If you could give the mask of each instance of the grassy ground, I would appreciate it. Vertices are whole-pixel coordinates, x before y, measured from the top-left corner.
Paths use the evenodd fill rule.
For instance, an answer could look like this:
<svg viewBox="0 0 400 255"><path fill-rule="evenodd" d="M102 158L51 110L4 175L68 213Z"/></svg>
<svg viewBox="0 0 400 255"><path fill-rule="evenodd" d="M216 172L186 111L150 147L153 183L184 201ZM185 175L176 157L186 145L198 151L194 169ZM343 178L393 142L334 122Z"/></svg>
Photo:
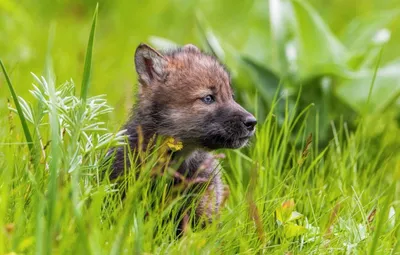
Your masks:
<svg viewBox="0 0 400 255"><path fill-rule="evenodd" d="M106 65L96 63L101 58L97 54L90 62L91 45L89 41L88 53L82 50L82 63L71 71L71 76L55 78L54 73L69 74L62 68L63 61L43 51L33 72L39 76L43 72L44 79L31 76L27 73L20 73L23 68L10 71L13 86L21 96L21 114L8 91L8 83L2 78L2 95L10 99L10 109L1 107L0 133L0 254L183 254L252 254L256 253L281 254L400 254L399 237L400 131L396 122L397 108L391 108L379 113L370 113L366 110L354 120L355 128L349 128L346 121L332 122L330 128L331 138L325 147L319 141L320 127L316 124L310 128L307 120L324 117L310 113L310 108L297 109L283 103L283 119L279 120L273 113L277 102L286 102L281 97L274 100L271 108L261 117L257 104L252 106L258 118L264 117L250 146L239 151L222 151L226 157L221 160L225 182L229 185L230 195L219 219L205 229L191 229L180 239L174 239L175 227L169 218L177 213L179 206L186 198L185 194L177 194L172 200L166 188L168 176L160 177L156 187L151 190L150 173L161 169L156 165L162 155L157 153L149 155L146 163L136 167L126 179L127 196L123 202L116 191L118 187L101 178L101 166L107 147L124 141L120 134L116 134L117 124L107 124L111 121L122 120L131 101L126 100L122 107L110 108L111 103L99 96L97 84L108 84L109 80L100 81L105 77ZM20 116L24 116L29 132L21 128ZM64 83L76 74L83 74L84 78ZM49 50L51 45L47 37L40 39ZM36 86L22 85L33 93L21 89L22 80ZM129 63L130 54L126 54L120 64ZM131 174L136 170L144 173L138 178ZM90 22L89 22L84 36L86 45ZM119 96L111 95L111 101L116 103ZM89 84L92 62L95 69ZM125 88L132 84L121 82ZM111 88L100 90L107 94ZM86 96L86 88L93 97Z"/></svg>
<svg viewBox="0 0 400 255"><path fill-rule="evenodd" d="M13 252L20 254L85 254L160 253L177 254L187 251L192 254L252 254L257 252L307 254L345 253L358 254L394 254L398 253L399 221L398 189L400 173L397 130L391 126L384 125L385 116L369 116L361 120L356 132L348 132L345 124L331 127L336 135L327 148L318 149L318 140L303 132L293 133L292 129L298 119L287 111L283 127L279 129L273 115L269 115L264 123L260 125L252 145L241 151L226 151L226 158L222 160L224 168L224 177L230 188L230 194L220 219L206 229L190 231L180 240L174 239L175 229L173 222L162 223L176 213L179 204L186 198L183 194L171 201L166 190L167 177L160 177L156 190L150 191L149 172L159 170L155 165L161 155L153 155L138 169L145 174L137 179L132 174L126 178L128 190L126 201L121 201L118 195L112 196L117 188L98 178L99 166L104 154L105 147L118 141L107 136L96 119L93 109L105 102L90 98L81 123L79 105L68 114L52 106L50 91L41 109L33 111L33 124L37 115L43 115L33 140L40 156L32 158L22 133L12 128L20 124L15 115L10 114L2 129L1 154L2 161L0 200L2 205L0 221L3 231L0 237L1 254ZM54 98L56 104L70 105L64 98L74 101L74 97L68 94L68 85L59 96ZM304 150L299 151L289 146L292 135L302 142ZM47 91L38 83L38 91ZM375 134L379 134L379 139L374 141Z"/></svg>

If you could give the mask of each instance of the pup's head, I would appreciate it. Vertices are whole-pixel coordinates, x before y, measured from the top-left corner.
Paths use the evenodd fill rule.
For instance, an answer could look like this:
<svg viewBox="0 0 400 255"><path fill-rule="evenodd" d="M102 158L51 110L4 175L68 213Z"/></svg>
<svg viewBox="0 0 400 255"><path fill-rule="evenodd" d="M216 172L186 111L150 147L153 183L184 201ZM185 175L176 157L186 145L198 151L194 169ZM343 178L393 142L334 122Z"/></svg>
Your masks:
<svg viewBox="0 0 400 255"><path fill-rule="evenodd" d="M196 47L192 45L186 45L181 48L165 52L158 52L147 45L142 44L137 47L135 55L135 64L140 83L139 96L139 110L141 114L143 124L151 127L158 134L175 137L183 142L184 146L189 146L197 148L215 149L222 148L238 148L244 146L255 131L256 119L234 100L229 74L223 65L214 57L203 53Z"/></svg>

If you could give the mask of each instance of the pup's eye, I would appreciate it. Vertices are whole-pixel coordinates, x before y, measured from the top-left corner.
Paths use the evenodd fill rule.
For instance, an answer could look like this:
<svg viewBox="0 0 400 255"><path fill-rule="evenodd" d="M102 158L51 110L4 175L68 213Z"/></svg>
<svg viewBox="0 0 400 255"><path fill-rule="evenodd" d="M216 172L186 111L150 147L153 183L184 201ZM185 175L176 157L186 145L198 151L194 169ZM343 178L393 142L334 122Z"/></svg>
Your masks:
<svg viewBox="0 0 400 255"><path fill-rule="evenodd" d="M215 102L215 100L213 96L212 95L208 95L200 99L206 104L210 104L214 102Z"/></svg>

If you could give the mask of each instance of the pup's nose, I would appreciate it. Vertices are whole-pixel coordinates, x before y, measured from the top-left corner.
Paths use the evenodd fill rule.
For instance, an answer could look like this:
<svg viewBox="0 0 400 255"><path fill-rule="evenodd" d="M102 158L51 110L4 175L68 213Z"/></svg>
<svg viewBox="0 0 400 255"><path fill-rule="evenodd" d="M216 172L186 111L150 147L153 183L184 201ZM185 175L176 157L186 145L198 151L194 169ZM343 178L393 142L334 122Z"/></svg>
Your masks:
<svg viewBox="0 0 400 255"><path fill-rule="evenodd" d="M251 116L247 116L243 123L244 123L244 124L249 131L253 131L255 126L257 123L257 121L254 116L250 115Z"/></svg>

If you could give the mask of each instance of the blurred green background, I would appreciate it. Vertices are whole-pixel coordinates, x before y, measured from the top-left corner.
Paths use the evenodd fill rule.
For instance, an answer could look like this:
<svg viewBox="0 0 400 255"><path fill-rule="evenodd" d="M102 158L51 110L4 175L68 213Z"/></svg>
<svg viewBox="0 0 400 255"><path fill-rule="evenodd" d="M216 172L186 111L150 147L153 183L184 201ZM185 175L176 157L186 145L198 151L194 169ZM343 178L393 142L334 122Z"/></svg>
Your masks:
<svg viewBox="0 0 400 255"><path fill-rule="evenodd" d="M41 75L45 61L50 28L56 28L52 53L57 84L72 79L79 85L82 77L84 58L92 17L97 1L100 5L94 48L92 81L90 95L106 94L110 104L116 108L108 123L113 129L124 121L133 102L133 93L136 86L136 76L133 65L134 50L140 42L147 42L158 48L176 44L194 43L206 51L213 52L231 69L238 100L252 111L257 112L258 118L263 119L272 106L274 93L279 89L280 104L276 109L278 119L282 115L286 102L290 108L295 102L301 87L300 111L313 102L308 128L318 130L322 142L330 138L330 121L347 121L351 126L360 115L372 112L393 112L392 121L396 121L398 109L397 101L400 91L400 41L398 0L360 0L356 1L334 0L287 1L271 0L218 1L204 0L186 1L180 0L122 1L88 0L77 1L69 0L42 0L38 1L24 0L0 0L0 57L7 67L18 94L28 99L33 79L29 72ZM4 79L0 79L0 112L5 112L9 96ZM382 45L384 47L380 67L368 105L369 92Z"/></svg>

